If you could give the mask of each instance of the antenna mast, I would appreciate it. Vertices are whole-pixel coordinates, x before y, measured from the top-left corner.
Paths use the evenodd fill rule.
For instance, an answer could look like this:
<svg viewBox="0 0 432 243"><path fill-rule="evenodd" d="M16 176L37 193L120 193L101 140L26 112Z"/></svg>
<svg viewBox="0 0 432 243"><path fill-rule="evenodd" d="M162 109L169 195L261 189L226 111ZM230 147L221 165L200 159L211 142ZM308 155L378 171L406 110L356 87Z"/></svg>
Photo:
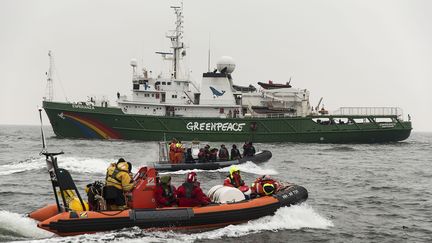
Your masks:
<svg viewBox="0 0 432 243"><path fill-rule="evenodd" d="M47 88L46 86L47 95L46 100L48 101L52 101L54 96L52 75L53 71L53 58L51 50L48 52L49 60L49 69L47 73Z"/></svg>
<svg viewBox="0 0 432 243"><path fill-rule="evenodd" d="M176 79L178 75L179 65L179 61L181 57L181 51L184 47L184 43L182 42L183 34L183 4L182 2L181 6L171 6L171 8L173 8L176 15L176 23L175 21L176 29L172 31L168 34L165 36L171 40L171 42L173 50L173 78Z"/></svg>
<svg viewBox="0 0 432 243"><path fill-rule="evenodd" d="M211 53L211 37L209 32L209 42L208 57L208 72L210 72L210 67Z"/></svg>

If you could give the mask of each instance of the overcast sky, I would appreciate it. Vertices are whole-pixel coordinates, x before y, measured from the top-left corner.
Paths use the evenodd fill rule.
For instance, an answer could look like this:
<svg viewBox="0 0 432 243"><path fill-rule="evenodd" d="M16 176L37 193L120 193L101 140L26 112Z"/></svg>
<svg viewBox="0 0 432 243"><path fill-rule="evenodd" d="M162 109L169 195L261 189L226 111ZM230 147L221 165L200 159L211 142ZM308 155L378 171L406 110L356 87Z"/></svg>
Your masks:
<svg viewBox="0 0 432 243"><path fill-rule="evenodd" d="M287 82L292 75L292 86L311 90L311 103L315 105L322 96L326 109L334 110L344 106L382 106L399 107L412 117L414 131L432 131L432 8L432 1L408 0L361 0L355 1L343 0L259 1L207 0L195 1L185 0L184 4L185 28L185 42L187 46L187 59L194 81L200 82L202 73L207 71L207 56L210 34L211 38L212 64L216 63L218 57L225 55L233 57L237 66L233 74L235 84L242 85L255 84L259 81ZM83 101L89 95L108 96L114 103L116 92L131 94L131 68L129 64L131 58L136 58L140 64L157 73L163 64L154 51L169 51L170 44L164 36L167 30L172 29L175 18L170 6L177 1L91 1L85 0L63 1L42 1L0 0L0 124L38 124L37 108L45 95L46 79L45 73L48 69L48 49L54 52L56 69L55 82L55 100Z"/></svg>

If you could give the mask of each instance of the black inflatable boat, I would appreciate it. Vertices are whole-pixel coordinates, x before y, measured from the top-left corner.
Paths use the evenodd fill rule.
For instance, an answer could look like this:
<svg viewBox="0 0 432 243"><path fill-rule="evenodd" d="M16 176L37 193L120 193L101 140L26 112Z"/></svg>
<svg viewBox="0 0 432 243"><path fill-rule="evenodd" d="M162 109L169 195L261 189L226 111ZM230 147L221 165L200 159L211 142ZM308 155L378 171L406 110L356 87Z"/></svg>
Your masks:
<svg viewBox="0 0 432 243"><path fill-rule="evenodd" d="M267 150L257 152L254 156L248 156L244 157L239 160L222 161L210 162L200 163L198 162L173 164L168 162L160 163L155 163L153 167L159 171L168 171L189 170L195 169L204 170L213 170L225 167L228 167L232 165L237 165L249 161L255 163L262 163L268 161L272 157L272 153Z"/></svg>

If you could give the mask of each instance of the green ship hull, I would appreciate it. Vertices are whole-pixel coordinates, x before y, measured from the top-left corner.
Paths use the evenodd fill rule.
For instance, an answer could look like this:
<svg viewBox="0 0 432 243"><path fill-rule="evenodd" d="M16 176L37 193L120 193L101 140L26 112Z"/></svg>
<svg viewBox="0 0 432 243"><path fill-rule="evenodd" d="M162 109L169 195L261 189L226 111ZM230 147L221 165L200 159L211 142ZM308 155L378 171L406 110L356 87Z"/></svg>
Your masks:
<svg viewBox="0 0 432 243"><path fill-rule="evenodd" d="M186 141L196 140L207 141L221 141L242 142L246 141L261 142L291 142L314 143L377 143L401 141L408 138L412 129L411 121L401 121L395 116L337 116L338 119L342 117L350 122L342 124L333 122L325 124L316 123L316 119L327 119L331 121L337 117L325 116L266 118L206 118L134 115L126 114L118 107L108 107L90 106L85 104L52 102L44 101L43 106L48 116L54 132L58 137L73 138L116 139L152 141L160 141L166 138L169 139L173 137ZM390 122L377 122L383 118L390 120ZM360 119L368 122L355 122Z"/></svg>

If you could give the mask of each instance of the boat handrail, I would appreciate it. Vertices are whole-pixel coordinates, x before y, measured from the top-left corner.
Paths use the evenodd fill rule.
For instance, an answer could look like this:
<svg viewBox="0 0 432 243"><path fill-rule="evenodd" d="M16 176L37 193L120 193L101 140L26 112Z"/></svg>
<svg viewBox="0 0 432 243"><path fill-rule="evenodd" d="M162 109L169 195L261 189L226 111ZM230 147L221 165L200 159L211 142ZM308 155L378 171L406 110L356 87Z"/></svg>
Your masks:
<svg viewBox="0 0 432 243"><path fill-rule="evenodd" d="M403 117L403 112L401 108L397 107L340 107L339 109L333 112L332 111L332 115L366 115L379 116L384 115L388 116L389 115L393 115L399 117Z"/></svg>

